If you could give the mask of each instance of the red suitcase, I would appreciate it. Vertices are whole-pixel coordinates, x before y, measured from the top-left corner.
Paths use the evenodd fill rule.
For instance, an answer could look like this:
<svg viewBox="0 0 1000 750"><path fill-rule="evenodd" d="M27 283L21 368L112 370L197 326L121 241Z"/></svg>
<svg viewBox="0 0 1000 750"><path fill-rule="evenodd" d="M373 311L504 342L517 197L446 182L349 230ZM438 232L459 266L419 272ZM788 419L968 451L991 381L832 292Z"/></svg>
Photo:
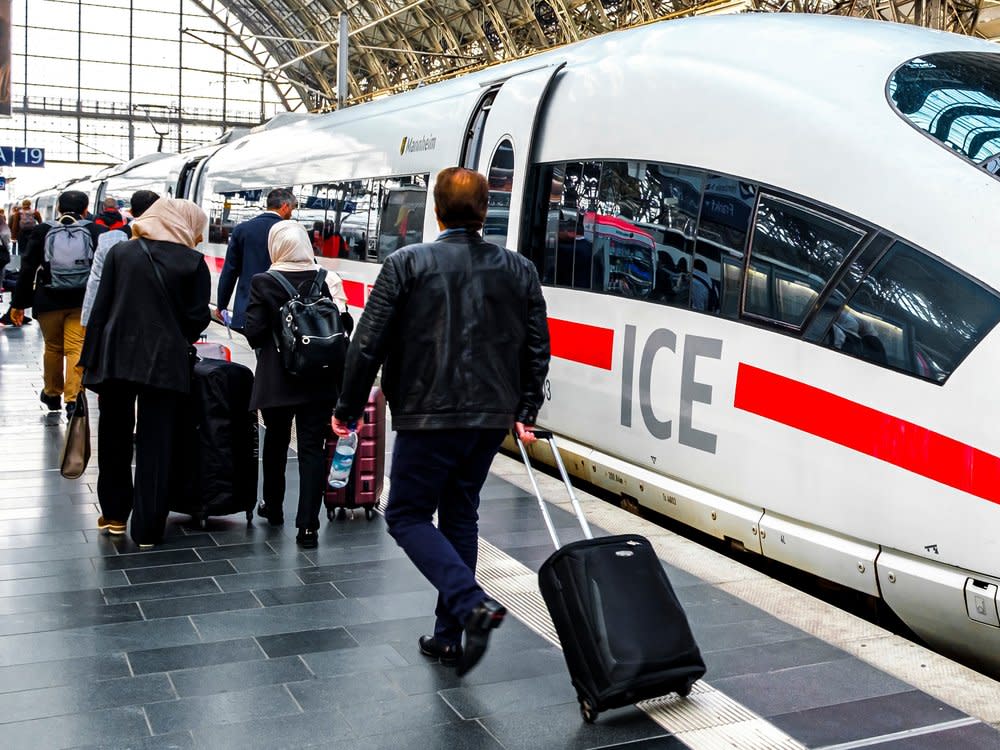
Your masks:
<svg viewBox="0 0 1000 750"><path fill-rule="evenodd" d="M364 414L364 422L359 432L359 442L350 477L346 486L339 489L326 488L324 500L329 520L344 519L347 510L364 509L367 520L373 519L382 492L385 460L385 398L380 388L372 389ZM332 461L337 439L331 435L327 440L328 465Z"/></svg>

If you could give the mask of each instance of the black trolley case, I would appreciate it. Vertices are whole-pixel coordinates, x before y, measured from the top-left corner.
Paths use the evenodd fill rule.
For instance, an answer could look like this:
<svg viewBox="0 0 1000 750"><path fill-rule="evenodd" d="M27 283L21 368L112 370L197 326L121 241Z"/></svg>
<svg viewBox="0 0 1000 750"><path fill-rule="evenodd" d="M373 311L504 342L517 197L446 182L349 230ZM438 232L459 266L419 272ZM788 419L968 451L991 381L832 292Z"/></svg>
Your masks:
<svg viewBox="0 0 1000 750"><path fill-rule="evenodd" d="M552 432L537 430L534 435L548 441L586 539L562 546L534 476L529 457L523 444L517 440L546 525L556 550L539 568L539 586L555 626L584 720L591 724L600 712L673 692L685 697L706 669L684 612L651 543L642 536L629 534L594 538L576 497Z"/></svg>

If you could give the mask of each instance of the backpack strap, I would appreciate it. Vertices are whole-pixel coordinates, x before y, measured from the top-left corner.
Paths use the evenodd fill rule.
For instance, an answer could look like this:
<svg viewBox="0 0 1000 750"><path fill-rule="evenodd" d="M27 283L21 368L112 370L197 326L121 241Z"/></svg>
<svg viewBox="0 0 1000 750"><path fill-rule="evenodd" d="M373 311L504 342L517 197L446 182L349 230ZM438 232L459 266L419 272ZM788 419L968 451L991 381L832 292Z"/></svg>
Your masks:
<svg viewBox="0 0 1000 750"><path fill-rule="evenodd" d="M267 274L278 281L281 286L289 295L292 300L300 296L298 291L279 271L273 270L268 270Z"/></svg>
<svg viewBox="0 0 1000 750"><path fill-rule="evenodd" d="M327 270L321 267L317 271L316 275L310 287L310 297L321 295L327 274Z"/></svg>

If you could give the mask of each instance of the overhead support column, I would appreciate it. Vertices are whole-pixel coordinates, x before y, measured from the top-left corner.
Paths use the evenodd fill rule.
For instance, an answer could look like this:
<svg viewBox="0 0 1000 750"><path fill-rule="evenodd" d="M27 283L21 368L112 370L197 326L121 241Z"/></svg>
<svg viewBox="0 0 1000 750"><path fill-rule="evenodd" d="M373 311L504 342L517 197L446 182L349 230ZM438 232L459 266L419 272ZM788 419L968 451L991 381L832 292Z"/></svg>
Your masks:
<svg viewBox="0 0 1000 750"><path fill-rule="evenodd" d="M346 12L342 12L339 17L338 54L337 71L337 109L343 108L346 104L348 93L348 46L349 42L348 21L348 16Z"/></svg>

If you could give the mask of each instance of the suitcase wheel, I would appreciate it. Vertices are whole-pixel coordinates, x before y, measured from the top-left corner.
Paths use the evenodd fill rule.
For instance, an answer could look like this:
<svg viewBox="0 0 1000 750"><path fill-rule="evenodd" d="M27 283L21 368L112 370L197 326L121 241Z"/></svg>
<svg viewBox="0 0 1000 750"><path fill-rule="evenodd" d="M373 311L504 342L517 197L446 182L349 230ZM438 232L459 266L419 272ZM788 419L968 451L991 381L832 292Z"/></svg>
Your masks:
<svg viewBox="0 0 1000 750"><path fill-rule="evenodd" d="M372 507L365 507L365 516L368 521L371 521L375 516L375 509Z"/></svg>
<svg viewBox="0 0 1000 750"><path fill-rule="evenodd" d="M201 530L205 530L207 527L207 517L196 515L191 516L193 523L195 527Z"/></svg>
<svg viewBox="0 0 1000 750"><path fill-rule="evenodd" d="M328 521L332 522L335 518L336 514L336 509L332 508L328 508L330 509L327 509L327 513Z"/></svg>
<svg viewBox="0 0 1000 750"><path fill-rule="evenodd" d="M676 691L679 697L688 697L692 690L693 684L687 684L682 688Z"/></svg>
<svg viewBox="0 0 1000 750"><path fill-rule="evenodd" d="M598 714L597 710L593 708L587 699L580 699L580 711L583 719L586 723L590 724L594 723L597 718Z"/></svg>
<svg viewBox="0 0 1000 750"><path fill-rule="evenodd" d="M345 507L338 507L333 511L335 515L336 520L344 521L347 515Z"/></svg>
<svg viewBox="0 0 1000 750"><path fill-rule="evenodd" d="M253 509L249 509L251 510L246 511L246 518L248 525L252 525L253 517Z"/></svg>

